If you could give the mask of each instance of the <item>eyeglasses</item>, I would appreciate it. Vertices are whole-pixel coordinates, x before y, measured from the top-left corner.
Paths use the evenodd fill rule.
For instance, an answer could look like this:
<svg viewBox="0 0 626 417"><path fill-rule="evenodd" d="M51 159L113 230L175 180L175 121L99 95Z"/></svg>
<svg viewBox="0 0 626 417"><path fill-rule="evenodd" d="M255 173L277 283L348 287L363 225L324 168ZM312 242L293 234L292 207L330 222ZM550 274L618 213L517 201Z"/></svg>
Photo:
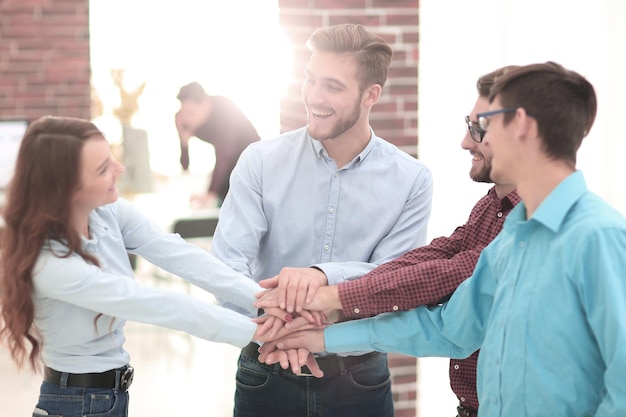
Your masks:
<svg viewBox="0 0 626 417"><path fill-rule="evenodd" d="M490 121L490 116L502 113L506 113L514 111L518 108L516 107L508 107L510 108L505 108L477 114L478 123L481 129L485 132L487 131Z"/></svg>
<svg viewBox="0 0 626 417"><path fill-rule="evenodd" d="M472 140L478 143L481 143L483 139L486 132L482 129L479 127L471 123L470 116L465 116L465 121Z"/></svg>

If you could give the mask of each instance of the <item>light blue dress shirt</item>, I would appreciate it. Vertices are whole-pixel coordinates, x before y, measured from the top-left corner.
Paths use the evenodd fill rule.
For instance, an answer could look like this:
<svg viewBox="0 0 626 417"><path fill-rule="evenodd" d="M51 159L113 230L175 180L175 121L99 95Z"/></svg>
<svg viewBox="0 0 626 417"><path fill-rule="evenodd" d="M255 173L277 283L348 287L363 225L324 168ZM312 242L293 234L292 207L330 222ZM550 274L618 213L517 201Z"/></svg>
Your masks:
<svg viewBox="0 0 626 417"><path fill-rule="evenodd" d="M330 284L361 277L378 265L392 259L426 242L426 227L430 212L432 192L431 172L419 161L372 133L370 141L363 151L344 167L338 169L334 160L330 159L321 143L308 135L306 127L287 133L276 139L253 143L244 151L231 175L229 192L220 211L219 223L212 243L212 253L237 271L257 281L274 276L284 267L306 267L315 266L324 271Z"/></svg>
<svg viewBox="0 0 626 417"><path fill-rule="evenodd" d="M325 329L326 349L333 352L370 348L419 356L465 357L480 347L478 371L479 416L626 416L626 219L586 188L582 173L576 172L566 178L542 203L530 219L526 220L526 207L522 202L510 213L500 234L482 253L472 277L460 285L446 305L430 308L422 307L408 312L385 314L374 318L338 324Z"/></svg>
<svg viewBox="0 0 626 417"><path fill-rule="evenodd" d="M134 279L127 252L134 253L208 291L225 298L251 312L256 311L252 304L260 287L247 278L236 273L206 251L185 241L177 235L164 232L126 201L119 199L114 203L95 209L89 217L90 239L83 239L84 248L99 259L100 267L88 263L75 253L63 259L54 254L67 254L67 247L57 241L50 241L41 251L33 271L35 313L35 326L43 338L42 359L47 366L60 371L75 373L100 372L123 366L129 362L129 356L123 347L125 340L123 330L126 320L131 320L176 329L210 341L221 342L243 347L252 339L256 326L248 317L183 293L145 286ZM104 314L96 320L99 313Z"/></svg>

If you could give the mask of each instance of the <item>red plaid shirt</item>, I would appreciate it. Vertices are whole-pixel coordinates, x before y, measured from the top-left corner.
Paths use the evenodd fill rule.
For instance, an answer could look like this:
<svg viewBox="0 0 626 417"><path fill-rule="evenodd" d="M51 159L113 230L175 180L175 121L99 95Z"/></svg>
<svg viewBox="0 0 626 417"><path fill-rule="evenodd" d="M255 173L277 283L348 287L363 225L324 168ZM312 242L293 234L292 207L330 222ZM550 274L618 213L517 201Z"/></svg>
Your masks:
<svg viewBox="0 0 626 417"><path fill-rule="evenodd" d="M497 235L501 231L505 217L520 200L519 196L513 191L501 200L497 197L494 186L474 207L466 224L457 228L451 236L436 238L428 245L417 248L394 260L381 265L360 279L339 284L338 289L344 313L348 318L363 318L386 312L412 309L424 305L437 304L447 299L461 283L472 274L480 253ZM450 380L452 389L459 399L462 406L478 410L478 401L476 391L476 368L478 352L466 359L450 361Z"/></svg>

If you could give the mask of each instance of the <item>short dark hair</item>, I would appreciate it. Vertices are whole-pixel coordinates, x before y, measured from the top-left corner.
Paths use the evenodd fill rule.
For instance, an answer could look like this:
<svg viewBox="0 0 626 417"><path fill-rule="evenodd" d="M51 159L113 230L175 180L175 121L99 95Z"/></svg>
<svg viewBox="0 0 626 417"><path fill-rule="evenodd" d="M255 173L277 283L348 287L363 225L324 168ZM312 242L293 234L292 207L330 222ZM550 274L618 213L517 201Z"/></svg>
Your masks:
<svg viewBox="0 0 626 417"><path fill-rule="evenodd" d="M491 87L495 84L496 79L501 76L507 71L514 69L519 68L519 66L513 65L502 67L480 77L477 81L476 86L478 93L480 97L488 98L490 94Z"/></svg>
<svg viewBox="0 0 626 417"><path fill-rule="evenodd" d="M575 165L577 152L584 138L589 132L595 119L597 108L597 98L592 84L581 75L554 62L548 62L524 66L508 71L496 80L490 92L489 99L492 103L497 95L503 107L521 107L537 121L538 131L543 141L544 148L548 155L555 159L568 161ZM505 125L514 118L513 112L504 115Z"/></svg>
<svg viewBox="0 0 626 417"><path fill-rule="evenodd" d="M208 96L203 87L197 82L193 82L182 87L177 94L177 99L181 101L189 100L193 100L197 102L201 102Z"/></svg>

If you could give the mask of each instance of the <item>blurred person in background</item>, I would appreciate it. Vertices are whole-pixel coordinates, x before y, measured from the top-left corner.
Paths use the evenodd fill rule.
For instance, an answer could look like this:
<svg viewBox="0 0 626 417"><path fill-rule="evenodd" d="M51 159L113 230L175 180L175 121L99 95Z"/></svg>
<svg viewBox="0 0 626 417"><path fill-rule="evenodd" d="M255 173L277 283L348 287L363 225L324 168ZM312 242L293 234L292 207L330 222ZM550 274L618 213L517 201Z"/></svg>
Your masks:
<svg viewBox="0 0 626 417"><path fill-rule="evenodd" d="M229 189L229 177L242 151L250 144L259 140L259 136L253 125L238 107L228 98L221 96L208 95L200 84L195 81L182 87L177 96L181 104L180 110L175 114L175 122L179 137L181 150L180 162L183 169L187 170L190 162L189 147L189 139L194 136L214 146L216 160L207 192L191 195L190 200L192 207L207 208L220 206Z"/></svg>

